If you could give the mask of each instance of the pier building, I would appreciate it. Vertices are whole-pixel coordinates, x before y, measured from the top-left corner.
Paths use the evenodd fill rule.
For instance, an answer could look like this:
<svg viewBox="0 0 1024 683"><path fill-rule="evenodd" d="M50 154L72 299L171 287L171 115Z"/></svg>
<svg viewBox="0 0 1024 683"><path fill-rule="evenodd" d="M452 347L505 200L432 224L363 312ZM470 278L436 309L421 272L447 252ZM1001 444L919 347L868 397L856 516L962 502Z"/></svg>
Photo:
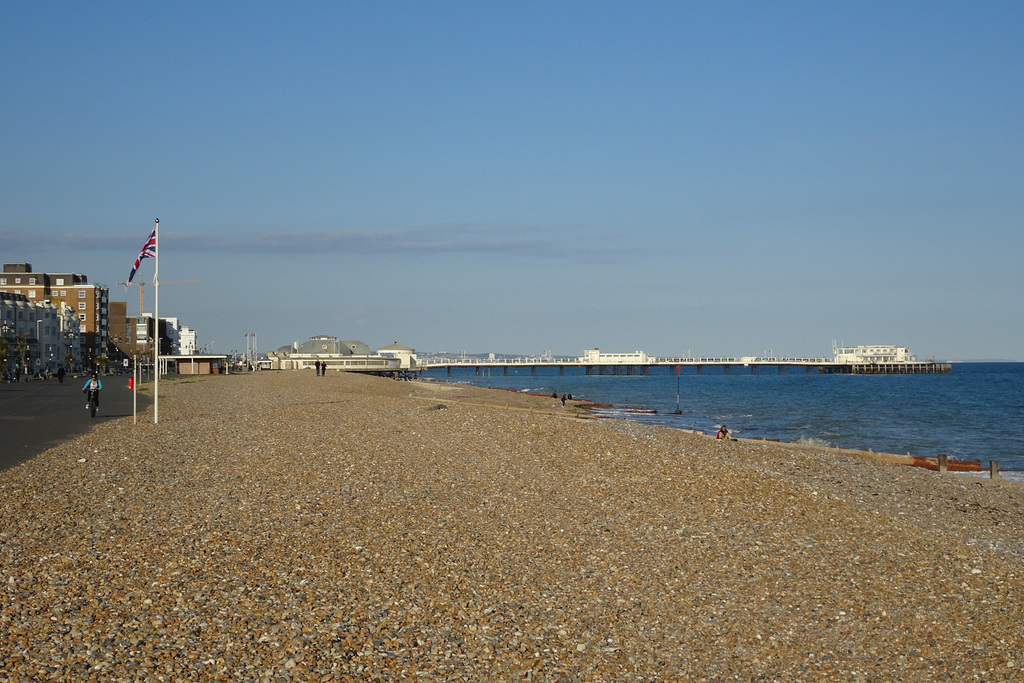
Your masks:
<svg viewBox="0 0 1024 683"><path fill-rule="evenodd" d="M644 351L635 351L631 353L601 353L597 347L591 350L585 350L581 362L585 364L602 365L644 365L651 360Z"/></svg>
<svg viewBox="0 0 1024 683"><path fill-rule="evenodd" d="M834 347L834 358L836 363L879 363L883 364L900 363L916 363L916 356L905 347L886 345L870 346Z"/></svg>
<svg viewBox="0 0 1024 683"><path fill-rule="evenodd" d="M310 338L301 344L296 342L267 353L270 369L282 370L313 369L317 363L325 364L328 370L363 372L377 374L389 374L417 369L417 361L414 349L400 345L396 342L374 353L368 345L358 340L340 340L333 336L321 335Z"/></svg>

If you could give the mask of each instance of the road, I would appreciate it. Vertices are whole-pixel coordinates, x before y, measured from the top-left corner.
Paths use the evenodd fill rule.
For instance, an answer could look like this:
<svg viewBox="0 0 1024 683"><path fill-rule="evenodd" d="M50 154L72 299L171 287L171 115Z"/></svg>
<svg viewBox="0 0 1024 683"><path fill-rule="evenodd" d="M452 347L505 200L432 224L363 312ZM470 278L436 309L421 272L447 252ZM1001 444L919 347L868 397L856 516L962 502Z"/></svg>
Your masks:
<svg viewBox="0 0 1024 683"><path fill-rule="evenodd" d="M132 392L128 387L128 375L109 375L102 378L103 386L98 415L92 419L85 407L85 397L81 390L87 378L67 377L62 385L57 379L0 384L0 470L8 469L46 450L85 433L98 422L123 417L131 417L133 413ZM149 394L138 392L138 408L140 412L152 403Z"/></svg>

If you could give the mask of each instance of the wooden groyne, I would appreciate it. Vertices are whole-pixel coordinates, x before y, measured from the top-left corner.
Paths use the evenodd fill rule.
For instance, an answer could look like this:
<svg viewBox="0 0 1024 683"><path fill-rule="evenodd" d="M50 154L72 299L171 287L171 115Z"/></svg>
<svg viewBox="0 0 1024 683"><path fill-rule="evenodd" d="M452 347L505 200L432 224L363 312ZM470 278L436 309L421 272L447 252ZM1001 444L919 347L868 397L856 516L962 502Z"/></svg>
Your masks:
<svg viewBox="0 0 1024 683"><path fill-rule="evenodd" d="M952 472L983 472L987 470L979 461L968 461L945 458L945 470ZM914 467L919 467L935 471L940 471L941 467L941 459L921 456L910 456L911 460L910 465Z"/></svg>

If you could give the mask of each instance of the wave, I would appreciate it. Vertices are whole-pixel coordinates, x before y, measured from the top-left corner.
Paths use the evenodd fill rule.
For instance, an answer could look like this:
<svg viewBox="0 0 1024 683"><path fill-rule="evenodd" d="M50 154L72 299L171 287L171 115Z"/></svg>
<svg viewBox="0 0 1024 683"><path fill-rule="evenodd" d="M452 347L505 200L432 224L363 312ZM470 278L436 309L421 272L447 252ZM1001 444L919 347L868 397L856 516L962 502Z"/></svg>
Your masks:
<svg viewBox="0 0 1024 683"><path fill-rule="evenodd" d="M809 436L800 436L794 443L816 447L829 448L835 447L835 444L821 438Z"/></svg>

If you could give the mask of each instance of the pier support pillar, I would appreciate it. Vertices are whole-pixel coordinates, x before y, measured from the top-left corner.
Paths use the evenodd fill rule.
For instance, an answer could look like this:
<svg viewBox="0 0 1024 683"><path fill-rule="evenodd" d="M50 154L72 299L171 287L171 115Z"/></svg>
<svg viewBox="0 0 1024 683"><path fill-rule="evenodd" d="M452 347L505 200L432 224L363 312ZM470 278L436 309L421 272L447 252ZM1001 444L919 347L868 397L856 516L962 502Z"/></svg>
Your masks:
<svg viewBox="0 0 1024 683"><path fill-rule="evenodd" d="M565 366L563 365L559 365L559 374L560 376L564 376L565 372Z"/></svg>
<svg viewBox="0 0 1024 683"><path fill-rule="evenodd" d="M509 373L508 374L509 369L508 366L503 366L503 373L506 377Z"/></svg>
<svg viewBox="0 0 1024 683"><path fill-rule="evenodd" d="M990 475L990 479L1000 479L999 470L999 465L998 461L990 461L989 468Z"/></svg>
<svg viewBox="0 0 1024 683"><path fill-rule="evenodd" d="M531 376L536 376L537 374L537 367L535 366L531 366Z"/></svg>
<svg viewBox="0 0 1024 683"><path fill-rule="evenodd" d="M759 367L755 365L751 365L751 374L754 375L758 375L759 373Z"/></svg>
<svg viewBox="0 0 1024 683"><path fill-rule="evenodd" d="M947 471L947 454L940 453L937 457L938 469L939 474L945 474Z"/></svg>
<svg viewBox="0 0 1024 683"><path fill-rule="evenodd" d="M450 366L451 365L447 366L447 376L451 377L452 367Z"/></svg>

